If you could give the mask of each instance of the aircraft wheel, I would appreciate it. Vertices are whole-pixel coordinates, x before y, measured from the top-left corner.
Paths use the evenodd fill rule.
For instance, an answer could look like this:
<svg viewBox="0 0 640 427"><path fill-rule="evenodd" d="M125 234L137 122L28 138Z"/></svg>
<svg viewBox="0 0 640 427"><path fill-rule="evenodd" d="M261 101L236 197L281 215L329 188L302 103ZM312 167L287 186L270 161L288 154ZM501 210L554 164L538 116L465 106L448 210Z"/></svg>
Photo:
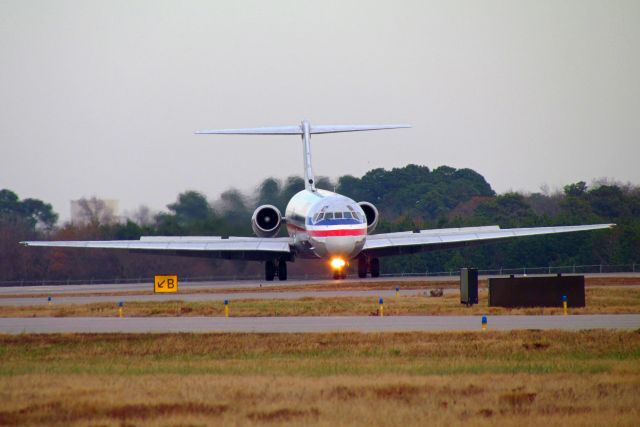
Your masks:
<svg viewBox="0 0 640 427"><path fill-rule="evenodd" d="M367 259L364 257L360 257L358 260L358 277L361 278L366 278L367 276Z"/></svg>
<svg viewBox="0 0 640 427"><path fill-rule="evenodd" d="M379 277L380 275L380 263L378 258L372 258L370 262L370 268L371 276L374 277Z"/></svg>
<svg viewBox="0 0 640 427"><path fill-rule="evenodd" d="M340 279L344 279L343 280L347 278L347 274L346 270L344 270L341 272Z"/></svg>
<svg viewBox="0 0 640 427"><path fill-rule="evenodd" d="M275 262L273 261L266 261L265 264L265 280L268 281L273 281L275 276L276 271L275 266Z"/></svg>
<svg viewBox="0 0 640 427"><path fill-rule="evenodd" d="M280 281L284 281L287 280L287 266L286 261L282 260L281 259L278 265L278 277Z"/></svg>
<svg viewBox="0 0 640 427"><path fill-rule="evenodd" d="M339 280L341 278L341 274L339 270L335 270L333 273L333 279L335 280Z"/></svg>

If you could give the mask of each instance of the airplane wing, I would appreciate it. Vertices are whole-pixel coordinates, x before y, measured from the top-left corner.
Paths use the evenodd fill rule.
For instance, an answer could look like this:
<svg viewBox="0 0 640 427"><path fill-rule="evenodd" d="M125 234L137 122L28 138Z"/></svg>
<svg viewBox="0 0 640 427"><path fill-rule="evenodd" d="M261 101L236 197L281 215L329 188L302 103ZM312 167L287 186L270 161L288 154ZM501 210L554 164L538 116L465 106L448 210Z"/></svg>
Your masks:
<svg viewBox="0 0 640 427"><path fill-rule="evenodd" d="M88 248L119 249L147 253L161 253L171 255L186 255L225 259L270 260L281 257L289 258L292 254L288 237L274 238L240 237L182 236L178 237L168 236L144 236L137 240L91 241L25 241L20 243L26 246L73 248Z"/></svg>
<svg viewBox="0 0 640 427"><path fill-rule="evenodd" d="M419 230L415 231L377 234L368 236L363 249L364 253L371 256L388 256L406 254L436 250L449 249L481 244L509 238L539 235L543 235L612 228L616 224L596 224L592 225L563 226L545 227L502 229L498 226L472 227L428 230Z"/></svg>

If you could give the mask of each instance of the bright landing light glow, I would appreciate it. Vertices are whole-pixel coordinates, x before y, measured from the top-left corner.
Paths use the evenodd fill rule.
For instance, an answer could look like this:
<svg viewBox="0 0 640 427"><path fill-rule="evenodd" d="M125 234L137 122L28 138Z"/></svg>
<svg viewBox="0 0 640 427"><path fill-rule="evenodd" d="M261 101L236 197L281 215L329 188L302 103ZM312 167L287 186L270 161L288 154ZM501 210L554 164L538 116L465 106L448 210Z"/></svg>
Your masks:
<svg viewBox="0 0 640 427"><path fill-rule="evenodd" d="M346 263L344 259L340 258L333 258L330 262L331 267L336 270L340 269L344 267Z"/></svg>

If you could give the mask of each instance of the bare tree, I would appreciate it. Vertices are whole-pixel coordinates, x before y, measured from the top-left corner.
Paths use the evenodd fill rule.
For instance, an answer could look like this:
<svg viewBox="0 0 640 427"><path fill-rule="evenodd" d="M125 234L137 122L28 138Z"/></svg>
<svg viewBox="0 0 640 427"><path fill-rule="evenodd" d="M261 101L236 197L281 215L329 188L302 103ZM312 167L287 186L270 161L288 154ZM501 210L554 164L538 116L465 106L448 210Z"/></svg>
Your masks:
<svg viewBox="0 0 640 427"><path fill-rule="evenodd" d="M72 220L82 223L82 224L95 226L114 223L117 219L115 215L114 209L103 200L93 196L90 198L82 198L76 201L72 202Z"/></svg>
<svg viewBox="0 0 640 427"><path fill-rule="evenodd" d="M154 222L154 214L148 206L144 205L140 205L139 208L126 216L142 227L152 225Z"/></svg>

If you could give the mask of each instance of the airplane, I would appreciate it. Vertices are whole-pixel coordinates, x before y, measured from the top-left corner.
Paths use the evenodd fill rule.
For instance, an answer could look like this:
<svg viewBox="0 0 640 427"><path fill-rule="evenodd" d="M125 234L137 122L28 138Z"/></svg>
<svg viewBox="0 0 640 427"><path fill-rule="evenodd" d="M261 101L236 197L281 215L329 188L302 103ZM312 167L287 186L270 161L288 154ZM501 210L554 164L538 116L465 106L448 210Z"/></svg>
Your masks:
<svg viewBox="0 0 640 427"><path fill-rule="evenodd" d="M357 273L360 278L380 276L380 257L401 255L436 250L458 248L487 243L509 238L612 228L616 224L604 224L502 229L498 225L475 227L419 230L400 232L373 234L379 220L379 214L376 206L366 200L358 202L337 193L317 188L311 161L311 135L320 134L410 128L405 124L377 125L313 125L305 119L301 125L196 131L196 134L241 135L299 135L302 140L305 189L294 195L287 205L284 216L274 205L258 206L251 217L251 225L256 237L210 236L143 236L138 240L98 241L27 241L19 243L28 246L119 249L140 252L209 257L223 259L238 259L264 262L265 280L287 280L287 263L299 258L327 260L335 279L346 279L348 262L357 261ZM275 237L284 224L288 237Z"/></svg>

